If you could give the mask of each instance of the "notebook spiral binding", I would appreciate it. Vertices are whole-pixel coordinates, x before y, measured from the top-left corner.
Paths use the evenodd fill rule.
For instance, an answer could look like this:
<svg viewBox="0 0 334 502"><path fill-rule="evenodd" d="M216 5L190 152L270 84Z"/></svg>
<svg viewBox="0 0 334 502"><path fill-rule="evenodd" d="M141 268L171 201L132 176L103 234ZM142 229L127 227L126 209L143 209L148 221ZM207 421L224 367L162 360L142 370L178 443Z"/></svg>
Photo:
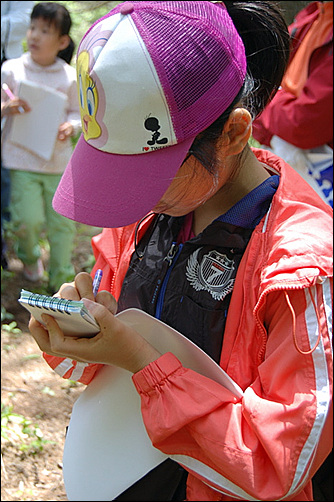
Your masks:
<svg viewBox="0 0 334 502"><path fill-rule="evenodd" d="M34 307L34 306L38 308L43 309L49 310L55 312L65 313L71 315L69 308L69 304L71 303L71 300L61 298L53 297L50 300L50 297L40 294L31 294L28 299L28 304Z"/></svg>

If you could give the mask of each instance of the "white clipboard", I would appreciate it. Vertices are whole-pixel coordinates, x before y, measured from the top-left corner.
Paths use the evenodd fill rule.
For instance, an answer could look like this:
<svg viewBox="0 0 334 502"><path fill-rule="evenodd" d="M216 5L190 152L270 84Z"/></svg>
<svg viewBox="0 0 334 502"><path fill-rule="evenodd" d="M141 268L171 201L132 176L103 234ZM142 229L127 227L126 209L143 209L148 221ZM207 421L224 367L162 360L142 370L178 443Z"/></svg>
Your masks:
<svg viewBox="0 0 334 502"><path fill-rule="evenodd" d="M104 366L82 393L74 405L65 443L63 459L63 470L64 482L68 500L97 501L111 501L155 467L169 457L153 447L144 427L140 409L141 405L139 396L132 381L132 372L113 366ZM172 352L179 358L183 365L218 382L239 397L243 395L242 390L217 363L191 341L169 326L139 309L127 309L116 316L135 329L162 353Z"/></svg>

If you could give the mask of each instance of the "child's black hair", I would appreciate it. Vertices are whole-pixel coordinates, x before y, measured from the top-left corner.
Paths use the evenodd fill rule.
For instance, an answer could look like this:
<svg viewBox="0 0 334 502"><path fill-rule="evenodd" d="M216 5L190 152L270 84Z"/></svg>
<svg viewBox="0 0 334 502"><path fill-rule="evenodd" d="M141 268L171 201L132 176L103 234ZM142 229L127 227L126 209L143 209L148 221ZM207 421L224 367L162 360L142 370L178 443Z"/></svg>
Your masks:
<svg viewBox="0 0 334 502"><path fill-rule="evenodd" d="M59 32L60 36L69 34L71 28L72 22L70 14L66 7L60 4L53 2L41 2L36 4L32 10L30 18L31 20L41 18L49 22L49 24L54 26ZM72 58L74 52L75 46L73 41L70 36L70 42L68 47L59 52L57 56L65 60L69 64Z"/></svg>
<svg viewBox="0 0 334 502"><path fill-rule="evenodd" d="M227 110L212 124L204 131L197 136L192 145L190 151L203 165L210 172L214 172L216 163L215 149L216 143L231 112L238 103L249 111L254 119L262 112L266 105L276 93L279 87L288 63L290 51L290 38L287 25L282 13L276 3L269 1L244 2L226 0L224 3L235 26L244 43L247 61L247 73L244 85L241 90ZM217 1L217 8L223 8L219 5Z"/></svg>

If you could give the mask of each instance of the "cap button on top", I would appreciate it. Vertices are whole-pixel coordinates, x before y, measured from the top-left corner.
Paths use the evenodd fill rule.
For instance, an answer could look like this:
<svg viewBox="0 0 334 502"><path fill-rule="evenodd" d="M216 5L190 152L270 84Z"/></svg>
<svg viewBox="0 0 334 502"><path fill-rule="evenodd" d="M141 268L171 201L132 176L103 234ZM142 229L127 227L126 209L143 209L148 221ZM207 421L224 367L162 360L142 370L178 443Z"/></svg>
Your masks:
<svg viewBox="0 0 334 502"><path fill-rule="evenodd" d="M132 3L130 2L125 2L120 8L120 13L124 15L126 15L132 13L134 11L134 7Z"/></svg>

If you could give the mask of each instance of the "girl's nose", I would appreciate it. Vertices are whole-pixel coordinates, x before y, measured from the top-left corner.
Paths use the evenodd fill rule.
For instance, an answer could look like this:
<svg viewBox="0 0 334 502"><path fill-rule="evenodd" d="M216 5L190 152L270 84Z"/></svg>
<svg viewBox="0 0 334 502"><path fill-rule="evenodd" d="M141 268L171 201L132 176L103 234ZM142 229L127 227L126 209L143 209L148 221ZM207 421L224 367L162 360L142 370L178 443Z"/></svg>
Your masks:
<svg viewBox="0 0 334 502"><path fill-rule="evenodd" d="M39 32L36 30L34 30L30 32L30 38L33 40L37 40L39 37Z"/></svg>

